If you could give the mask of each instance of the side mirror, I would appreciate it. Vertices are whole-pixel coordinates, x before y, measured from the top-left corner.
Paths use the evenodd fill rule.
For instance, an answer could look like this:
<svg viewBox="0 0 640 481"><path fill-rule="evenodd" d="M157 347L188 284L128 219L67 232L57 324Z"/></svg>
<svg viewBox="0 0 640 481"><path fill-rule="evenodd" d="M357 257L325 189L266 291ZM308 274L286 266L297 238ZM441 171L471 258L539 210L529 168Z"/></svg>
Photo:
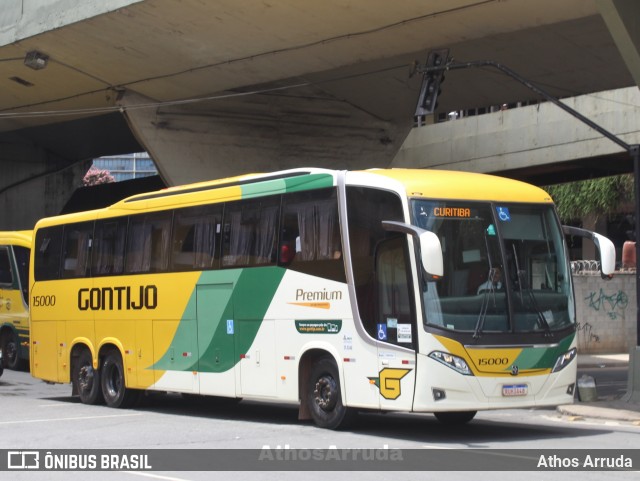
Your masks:
<svg viewBox="0 0 640 481"><path fill-rule="evenodd" d="M441 244L436 234L409 224L393 221L382 221L382 226L385 230L399 232L411 235L417 240L420 248L420 255L422 265L427 274L433 277L442 277L444 273L443 264L444 266Z"/></svg>
<svg viewBox="0 0 640 481"><path fill-rule="evenodd" d="M606 237L594 232L579 228L570 226L562 226L564 233L568 235L574 235L592 240L598 250L600 257L600 271L603 278L611 278L615 270L615 247L611 240Z"/></svg>
<svg viewBox="0 0 640 481"><path fill-rule="evenodd" d="M444 273L442 247L439 239L437 235L430 231L423 231L419 236L421 260L424 270L430 275L434 277L442 277Z"/></svg>

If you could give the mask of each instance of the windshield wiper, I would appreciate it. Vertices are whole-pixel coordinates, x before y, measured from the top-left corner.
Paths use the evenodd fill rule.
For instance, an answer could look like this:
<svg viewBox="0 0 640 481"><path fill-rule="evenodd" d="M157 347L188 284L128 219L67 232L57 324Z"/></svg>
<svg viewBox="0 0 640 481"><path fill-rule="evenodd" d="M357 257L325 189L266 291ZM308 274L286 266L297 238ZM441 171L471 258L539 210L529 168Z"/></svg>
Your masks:
<svg viewBox="0 0 640 481"><path fill-rule="evenodd" d="M487 257L489 264L489 273L487 278L489 283L489 289L484 289L481 307L474 331L473 338L478 339L482 333L489 304L489 292L493 293L494 303L495 306L495 290L494 281L495 271L492 260L487 237L486 231L485 229L484 236L485 244L487 251Z"/></svg>
<svg viewBox="0 0 640 481"><path fill-rule="evenodd" d="M545 337L551 337L552 335L551 328L543 313L539 308L537 301L532 289L528 284L526 271L520 269L519 262L516 249L515 244L512 244L514 259L516 266L518 286L521 301L524 307L523 290L524 288L526 290L532 306L536 314L539 327L545 330Z"/></svg>
<svg viewBox="0 0 640 481"><path fill-rule="evenodd" d="M484 324L486 317L486 313L488 309L489 301L489 290L485 290L483 293L482 303L478 318L476 323L475 330L473 336L474 339L478 339L481 335Z"/></svg>

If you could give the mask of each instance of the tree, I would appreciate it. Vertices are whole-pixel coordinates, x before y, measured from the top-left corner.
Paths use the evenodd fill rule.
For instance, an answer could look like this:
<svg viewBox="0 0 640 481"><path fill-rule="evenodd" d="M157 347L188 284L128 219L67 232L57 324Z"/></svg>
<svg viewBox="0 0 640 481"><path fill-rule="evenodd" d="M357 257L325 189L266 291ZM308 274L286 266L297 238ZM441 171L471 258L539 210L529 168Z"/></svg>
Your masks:
<svg viewBox="0 0 640 481"><path fill-rule="evenodd" d="M85 175L83 179L83 186L91 186L95 185L115 182L115 179L108 170L103 170L99 169L92 165Z"/></svg>
<svg viewBox="0 0 640 481"><path fill-rule="evenodd" d="M632 174L625 174L614 176L606 177L544 187L554 200L560 217L563 222L579 219L592 215L597 219L600 215L608 215L618 211L625 203L634 201L634 183Z"/></svg>

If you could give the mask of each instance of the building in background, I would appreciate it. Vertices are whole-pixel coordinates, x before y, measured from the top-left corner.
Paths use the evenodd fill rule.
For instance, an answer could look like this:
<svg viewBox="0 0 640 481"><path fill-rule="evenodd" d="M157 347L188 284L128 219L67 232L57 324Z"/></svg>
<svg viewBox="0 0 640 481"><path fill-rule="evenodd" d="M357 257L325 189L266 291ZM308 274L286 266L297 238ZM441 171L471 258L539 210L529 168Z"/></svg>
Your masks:
<svg viewBox="0 0 640 481"><path fill-rule="evenodd" d="M110 156L106 156L95 159L92 166L100 170L108 170L114 178L116 182L133 179L151 176L157 174L157 170L153 160L149 156L147 152L141 152L127 154Z"/></svg>

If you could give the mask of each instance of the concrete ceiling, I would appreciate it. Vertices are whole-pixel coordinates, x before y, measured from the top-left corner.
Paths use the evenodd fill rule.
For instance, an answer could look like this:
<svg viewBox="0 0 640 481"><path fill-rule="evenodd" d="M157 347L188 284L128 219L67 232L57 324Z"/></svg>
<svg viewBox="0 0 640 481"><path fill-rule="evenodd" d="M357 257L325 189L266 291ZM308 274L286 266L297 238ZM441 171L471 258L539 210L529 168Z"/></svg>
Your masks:
<svg viewBox="0 0 640 481"><path fill-rule="evenodd" d="M181 0L145 0L67 24L45 9L0 31L0 132L17 134L32 142L42 142L67 159L126 151L136 144L114 106L120 91L127 89L159 102L215 96L216 94L309 83L386 121L401 115L412 116L414 112L398 111L394 97L402 94L414 60L424 62L427 50L448 46L454 59L462 61L488 59L501 62L559 97L635 85L594 3L584 0L405 0L393 3L386 0L302 2L298 0ZM504 75L485 69L448 72L439 106L440 111L488 106L534 98L532 93ZM78 141L77 130L57 127L55 143L47 126L84 119L92 126L91 118L104 115L99 127L113 133L109 139L87 145ZM49 55L48 67L34 71L23 64L24 55L33 49Z"/></svg>

